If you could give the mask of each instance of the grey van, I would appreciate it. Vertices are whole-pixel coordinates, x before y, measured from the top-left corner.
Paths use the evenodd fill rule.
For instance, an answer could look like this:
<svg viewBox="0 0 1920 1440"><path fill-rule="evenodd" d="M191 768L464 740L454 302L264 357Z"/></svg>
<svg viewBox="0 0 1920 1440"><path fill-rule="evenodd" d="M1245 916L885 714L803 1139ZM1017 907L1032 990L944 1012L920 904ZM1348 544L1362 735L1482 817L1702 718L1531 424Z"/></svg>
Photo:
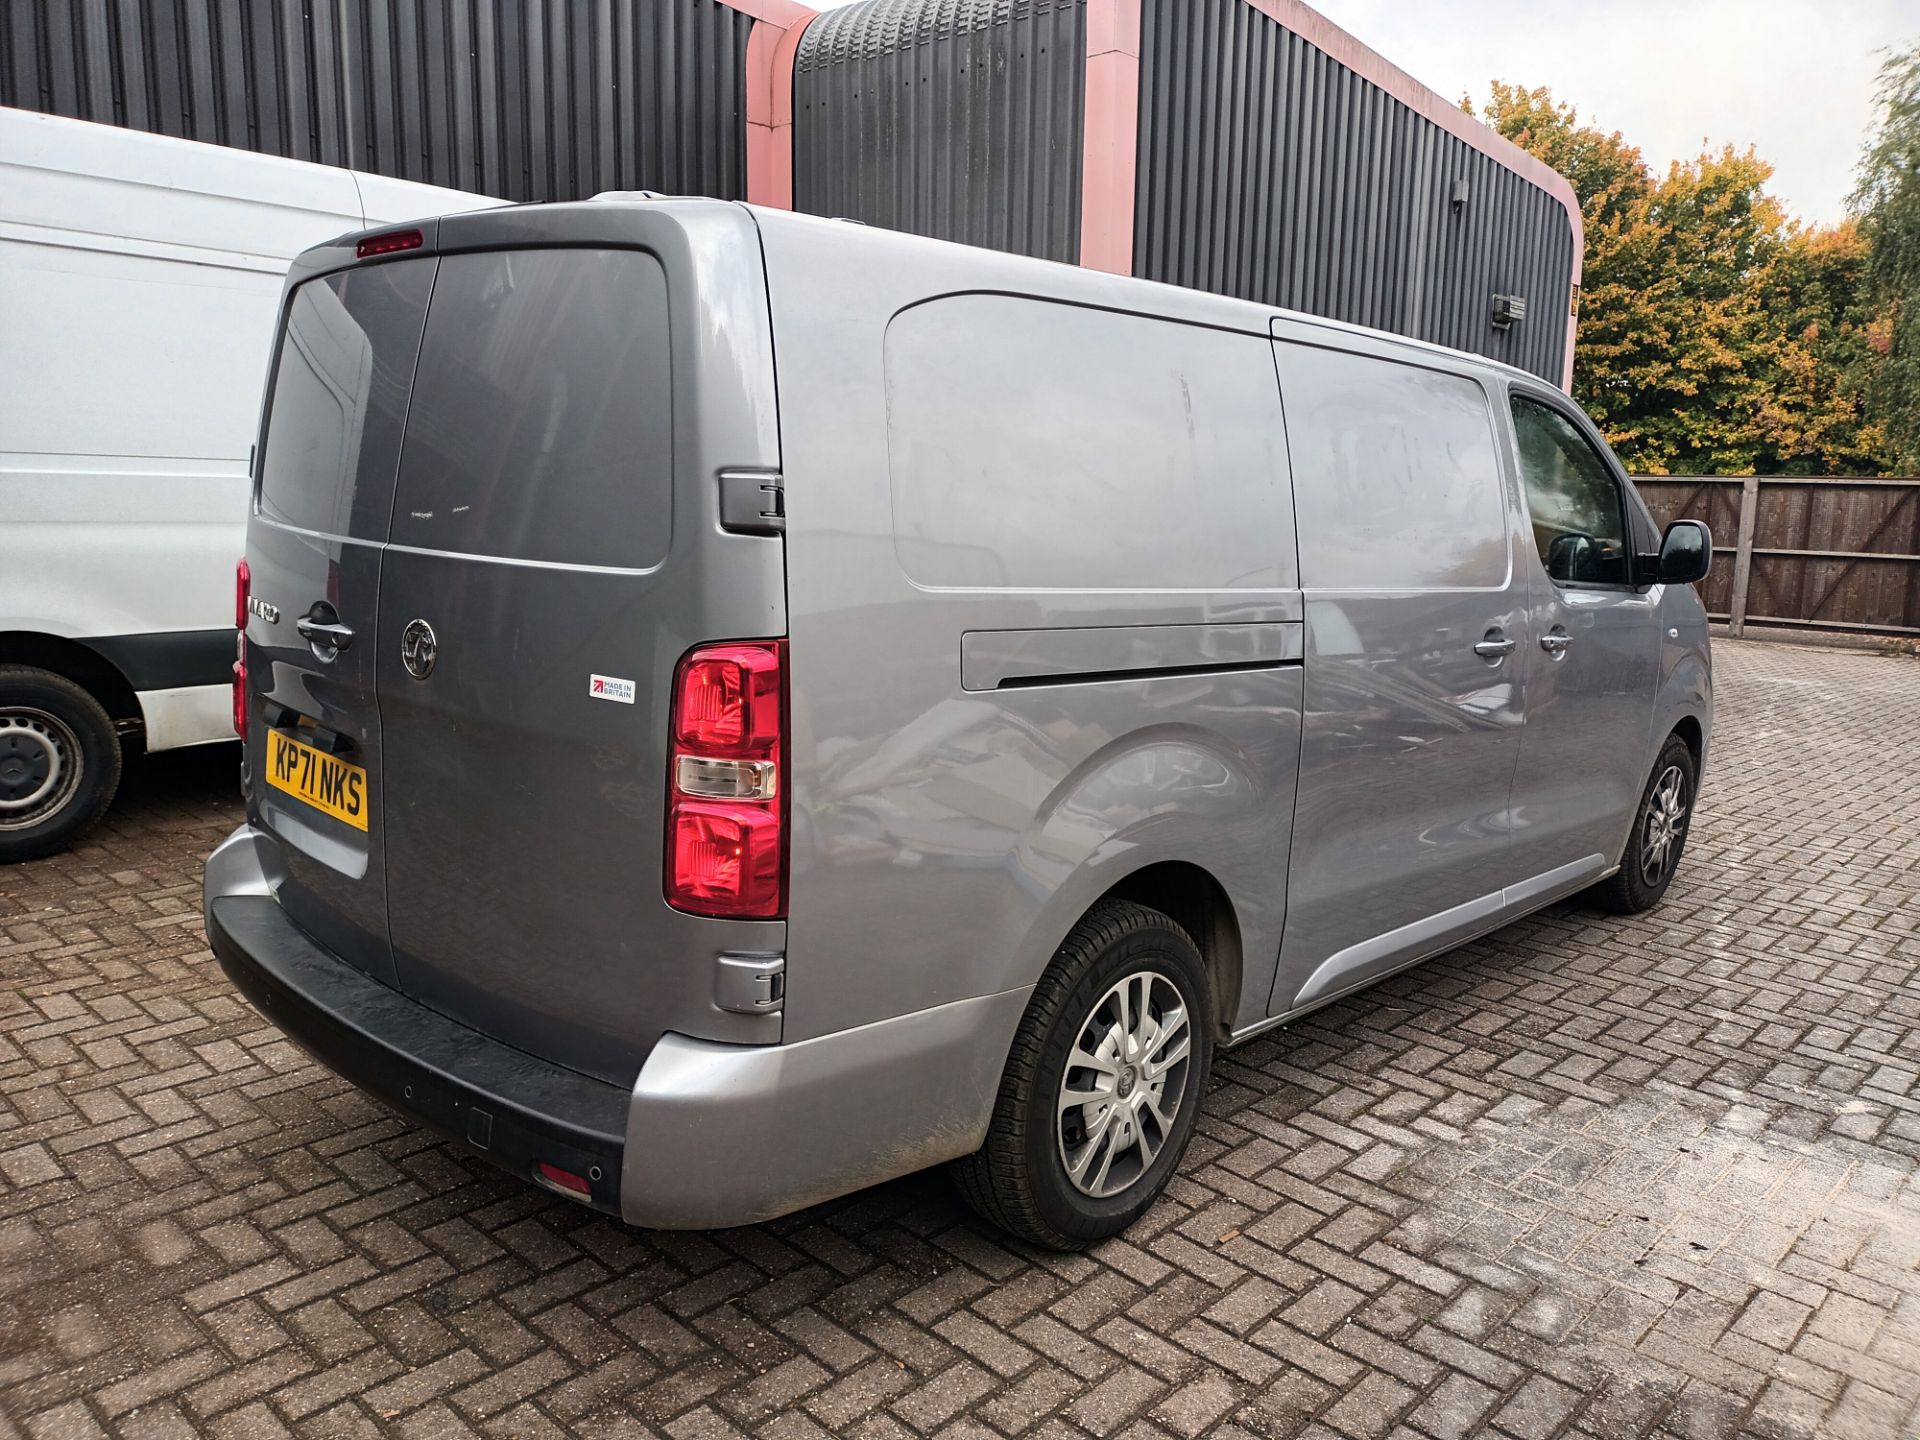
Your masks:
<svg viewBox="0 0 1920 1440"><path fill-rule="evenodd" d="M247 819L206 864L209 941L238 989L311 1054L403 1113L542 1186L640 1226L709 1227L755 1222L944 1161L983 1214L1032 1242L1074 1248L1121 1229L1164 1187L1192 1132L1214 1053L1569 895L1626 913L1655 905L1679 863L1711 733L1704 528L1680 521L1661 535L1591 423L1550 385L1472 356L1226 298L848 224L714 201L622 197L458 215L309 250L288 276L237 595L236 715L248 753Z"/></svg>

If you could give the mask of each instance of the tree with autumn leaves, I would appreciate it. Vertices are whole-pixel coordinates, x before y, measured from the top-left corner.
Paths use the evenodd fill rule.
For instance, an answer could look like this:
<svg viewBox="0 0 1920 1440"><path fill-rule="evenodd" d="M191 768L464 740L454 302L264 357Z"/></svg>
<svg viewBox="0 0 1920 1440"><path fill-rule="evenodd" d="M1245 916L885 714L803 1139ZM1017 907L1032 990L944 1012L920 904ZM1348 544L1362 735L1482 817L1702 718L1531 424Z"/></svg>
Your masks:
<svg viewBox="0 0 1920 1440"><path fill-rule="evenodd" d="M1809 226L1790 218L1765 188L1772 169L1753 152L1724 148L1656 175L1624 137L1589 126L1548 92L1496 83L1480 118L1569 178L1583 206L1585 250L1574 390L1630 468L1641 473L1878 473L1916 456L1920 415L1898 409L1920 397L1920 283L1920 238L1912 224L1920 202L1912 159L1920 154L1920 58L1907 56L1912 148L1892 155L1887 178L1855 200L1860 215L1833 226ZM1905 260L1888 267L1885 247L1894 231L1906 236ZM1889 108L1888 137L1897 127L1899 106ZM1889 380L1905 357L1904 380Z"/></svg>
<svg viewBox="0 0 1920 1440"><path fill-rule="evenodd" d="M1863 162L1852 203L1867 243L1866 292L1872 315L1868 339L1873 355L1867 394L1874 413L1882 416L1899 468L1920 475L1920 46L1890 58L1882 69L1879 98L1884 108L1884 121Z"/></svg>

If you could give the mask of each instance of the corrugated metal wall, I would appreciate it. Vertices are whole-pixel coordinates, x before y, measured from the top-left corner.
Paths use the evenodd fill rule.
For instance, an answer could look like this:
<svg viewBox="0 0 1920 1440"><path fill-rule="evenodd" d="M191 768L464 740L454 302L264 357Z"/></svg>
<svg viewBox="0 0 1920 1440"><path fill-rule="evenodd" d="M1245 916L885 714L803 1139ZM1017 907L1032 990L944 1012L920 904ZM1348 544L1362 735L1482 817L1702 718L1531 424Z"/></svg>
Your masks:
<svg viewBox="0 0 1920 1440"><path fill-rule="evenodd" d="M607 189L639 188L740 198L745 194L745 62L749 17L713 0L0 0L0 104L445 185L518 201L576 199Z"/></svg>
<svg viewBox="0 0 1920 1440"><path fill-rule="evenodd" d="M795 205L797 209L1013 252L1068 261L1078 259L1085 33L1085 0L870 0L816 18L800 38L794 82Z"/></svg>
<svg viewBox="0 0 1920 1440"><path fill-rule="evenodd" d="M1563 377L1574 242L1565 211L1553 197L1391 97L1241 0L1144 0L1134 256L1135 274L1402 333L1501 359L1558 383ZM1490 325L1491 295L1521 294L1529 304L1526 319L1503 334ZM1466 201L1456 212L1452 200L1456 181L1466 184Z"/></svg>

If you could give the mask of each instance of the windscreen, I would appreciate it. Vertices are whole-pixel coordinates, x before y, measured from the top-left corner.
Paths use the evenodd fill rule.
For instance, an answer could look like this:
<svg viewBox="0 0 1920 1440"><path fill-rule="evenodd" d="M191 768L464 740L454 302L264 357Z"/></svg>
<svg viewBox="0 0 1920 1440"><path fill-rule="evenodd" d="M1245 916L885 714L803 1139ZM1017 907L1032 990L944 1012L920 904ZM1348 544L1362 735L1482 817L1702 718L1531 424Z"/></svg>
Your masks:
<svg viewBox="0 0 1920 1440"><path fill-rule="evenodd" d="M645 569L659 562L669 549L671 509L671 374L665 277L657 259L638 251L557 248L450 255L441 260L421 348L390 538L396 544L451 553L578 565Z"/></svg>
<svg viewBox="0 0 1920 1440"><path fill-rule="evenodd" d="M257 499L262 516L306 530L377 541L385 540L407 399L434 271L431 259L374 265L312 279L293 290L275 368Z"/></svg>

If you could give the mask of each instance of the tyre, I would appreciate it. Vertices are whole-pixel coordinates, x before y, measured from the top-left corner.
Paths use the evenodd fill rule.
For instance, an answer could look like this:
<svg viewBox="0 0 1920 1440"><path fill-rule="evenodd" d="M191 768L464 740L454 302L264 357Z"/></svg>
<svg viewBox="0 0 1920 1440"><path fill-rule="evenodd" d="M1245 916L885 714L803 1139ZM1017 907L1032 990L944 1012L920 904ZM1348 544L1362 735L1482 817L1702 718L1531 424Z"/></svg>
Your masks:
<svg viewBox="0 0 1920 1440"><path fill-rule="evenodd" d="M1671 736L1662 748L1639 803L1619 871L1588 893L1598 907L1617 914L1640 914L1659 903L1671 883L1685 847L1696 793L1697 767L1691 750L1679 736Z"/></svg>
<svg viewBox="0 0 1920 1440"><path fill-rule="evenodd" d="M1012 1046L984 1146L953 1166L959 1190L976 1211L1014 1235L1044 1247L1073 1251L1119 1232L1149 1208L1177 1167L1193 1130L1211 1062L1213 999L1204 961L1187 933L1166 915L1129 901L1101 901L1070 933L1034 991Z"/></svg>
<svg viewBox="0 0 1920 1440"><path fill-rule="evenodd" d="M63 850L101 818L111 801L121 778L121 749L112 720L90 693L66 678L37 668L0 665L0 864L47 856Z"/></svg>

